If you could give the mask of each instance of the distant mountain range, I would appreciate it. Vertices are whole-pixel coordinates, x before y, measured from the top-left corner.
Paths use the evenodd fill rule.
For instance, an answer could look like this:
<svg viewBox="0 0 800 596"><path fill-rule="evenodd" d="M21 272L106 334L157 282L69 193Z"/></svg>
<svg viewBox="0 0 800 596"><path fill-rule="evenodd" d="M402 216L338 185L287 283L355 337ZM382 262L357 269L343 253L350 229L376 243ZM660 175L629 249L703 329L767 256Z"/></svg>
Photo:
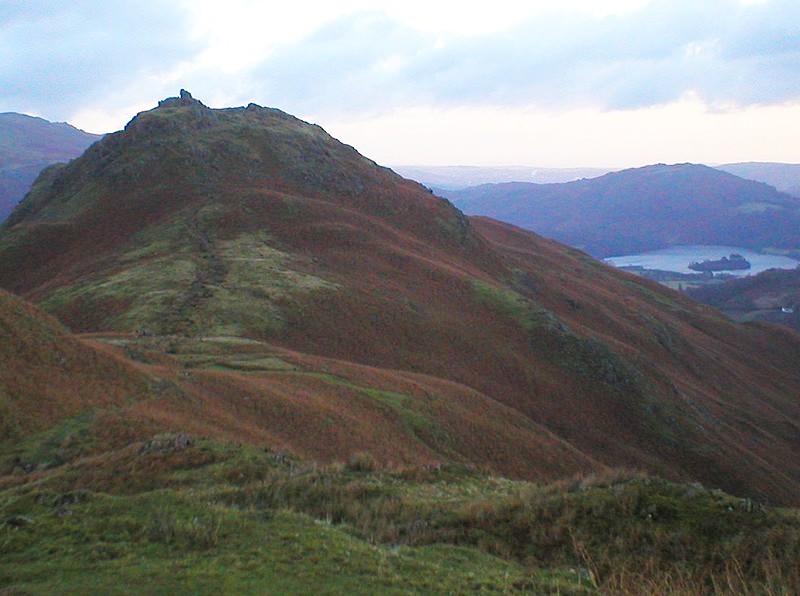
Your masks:
<svg viewBox="0 0 800 596"><path fill-rule="evenodd" d="M542 184L570 182L584 178L595 178L607 173L621 170L617 168L574 167L570 168L546 168L531 166L509 166L501 167L454 165L450 166L425 166L401 165L392 167L397 172L406 177L439 191L461 190L473 186L511 182L527 182ZM714 166L715 168L743 178L765 183L775 187L778 191L800 196L800 164L792 164L769 162L743 162Z"/></svg>
<svg viewBox="0 0 800 596"><path fill-rule="evenodd" d="M0 221L6 218L11 211L27 192L35 179L44 168L54 163L68 161L78 156L101 136L87 133L65 123L52 123L44 119L16 113L1 113L0 118Z"/></svg>
<svg viewBox="0 0 800 596"><path fill-rule="evenodd" d="M763 182L775 187L777 190L791 194L795 196L800 196L800 164L793 164L762 162L744 162L727 164L715 166L719 169L747 179Z"/></svg>
<svg viewBox="0 0 800 596"><path fill-rule="evenodd" d="M601 168L543 168L526 166L487 167L483 166L392 166L393 170L405 177L416 181L436 190L456 190L488 183L516 182L551 183L566 182L579 179L597 177L612 170Z"/></svg>
<svg viewBox="0 0 800 596"><path fill-rule="evenodd" d="M468 214L488 216L517 225L584 250L597 257L629 254L684 244L719 244L757 249L772 248L797 249L800 245L800 200L763 183L747 180L707 166L690 164L670 165L659 164L611 173L595 178L557 184L510 183L483 185L463 190L442 193Z"/></svg>

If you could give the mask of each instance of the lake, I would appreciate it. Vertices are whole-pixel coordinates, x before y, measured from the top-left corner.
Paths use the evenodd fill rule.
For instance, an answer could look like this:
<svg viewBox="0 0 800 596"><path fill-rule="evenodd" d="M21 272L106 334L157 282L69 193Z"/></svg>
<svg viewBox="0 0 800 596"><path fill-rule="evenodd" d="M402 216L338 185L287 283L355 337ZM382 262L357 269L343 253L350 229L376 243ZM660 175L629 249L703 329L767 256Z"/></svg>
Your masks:
<svg viewBox="0 0 800 596"><path fill-rule="evenodd" d="M788 269L794 269L800 262L788 257L775 255L763 254L739 247L707 245L682 245L639 254L608 257L604 261L617 267L630 266L639 266L649 269L654 269L686 273L697 273L687 266L692 262L699 262L707 260L716 260L735 253L744 256L751 264L751 269L720 272L742 277L748 275L752 275L771 268Z"/></svg>

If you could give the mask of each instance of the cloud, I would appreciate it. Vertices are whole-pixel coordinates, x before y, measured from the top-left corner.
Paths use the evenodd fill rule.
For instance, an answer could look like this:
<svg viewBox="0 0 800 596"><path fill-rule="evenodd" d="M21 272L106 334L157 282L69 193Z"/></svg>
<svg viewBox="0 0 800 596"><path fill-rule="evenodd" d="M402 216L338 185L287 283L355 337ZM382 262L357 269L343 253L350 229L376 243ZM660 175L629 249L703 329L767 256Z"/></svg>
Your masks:
<svg viewBox="0 0 800 596"><path fill-rule="evenodd" d="M332 18L338 8L302 0L284 11L244 0L223 5L215 0L140 0L136 2L105 0L3 0L0 4L0 109L37 113L51 119L76 118L109 124L185 87L209 105L256 102L315 117L349 115L361 118L411 107L533 107L553 112L583 108L623 110L666 104L691 96L719 110L752 105L770 105L800 100L800 19L796 19L795 0L770 0L746 3L740 0L659 0L628 2L629 9L600 13L586 8L592 2L550 2L516 14L503 1L496 4L503 15L484 28L474 26L478 13L466 15L469 26L449 26L441 20L458 16L443 9L427 13L417 6L409 17L396 7L390 12L379 10L383 0L348 0L351 12Z"/></svg>
<svg viewBox="0 0 800 596"><path fill-rule="evenodd" d="M192 41L190 16L179 3L154 0L139 0L135 2L91 0L74 0L62 3L51 0L5 0L0 7L0 105L63 117L84 104L122 88L134 88L145 80L167 72L182 60L192 57L200 48L198 41Z"/></svg>
<svg viewBox="0 0 800 596"><path fill-rule="evenodd" d="M495 105L502 106L531 105L556 109L592 106L612 110L661 105L692 95L713 106L740 106L778 103L800 99L800 26L793 0L775 0L749 5L736 0L683 1L654 0L637 10L603 16L582 12L553 10L525 19L509 29L484 35L438 35L430 31L422 32L378 12L357 12L324 26L300 42L278 48L251 73L251 86L269 103L314 113L380 111L411 105Z"/></svg>
<svg viewBox="0 0 800 596"><path fill-rule="evenodd" d="M419 32L388 17L384 12L360 12L350 16L337 19L325 25L303 40L281 47L259 65L251 75L252 85L259 94L284 105L299 106L345 105L357 110L368 110L376 101L385 105L402 104L409 98L401 83L408 78L410 62L418 60L417 51L423 51L433 43L432 35Z"/></svg>

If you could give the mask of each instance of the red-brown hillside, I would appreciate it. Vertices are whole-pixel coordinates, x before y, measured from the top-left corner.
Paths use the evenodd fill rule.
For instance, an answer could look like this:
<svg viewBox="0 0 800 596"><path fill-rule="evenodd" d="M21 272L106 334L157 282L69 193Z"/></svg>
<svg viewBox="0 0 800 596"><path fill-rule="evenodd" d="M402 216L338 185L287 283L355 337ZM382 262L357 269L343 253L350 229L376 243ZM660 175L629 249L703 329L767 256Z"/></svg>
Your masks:
<svg viewBox="0 0 800 596"><path fill-rule="evenodd" d="M230 441L256 444L322 461L341 460L364 450L373 453L381 462L423 464L450 460L485 465L508 475L546 478L603 468L540 426L518 416L516 412L467 387L422 375L384 370L300 354L258 342L220 338L197 341L186 338L137 338L120 335L76 338L43 312L0 289L0 324L4 340L0 346L0 423L0 477L11 472L0 484L13 482L20 469L32 470L120 449L170 429Z"/></svg>
<svg viewBox="0 0 800 596"><path fill-rule="evenodd" d="M0 235L0 285L25 295L78 331L146 333L153 353L177 338L194 346L178 359L194 372L180 384L200 383L192 420L180 403L143 402L141 413L177 430L229 417L228 436L289 447L317 457L337 457L359 448L376 452L381 459L468 458L517 475L534 477L605 465L629 465L781 502L797 502L800 486L800 374L794 365L800 355L800 337L767 327L739 326L673 292L609 268L579 252L492 220L469 220L442 199L380 167L316 128L277 111L256 107L212 111L187 95L138 116L122 131L93 146L82 158L41 178ZM297 358L314 360L301 375L260 365L252 372L235 342L226 363L197 361L204 338L244 338L269 344L272 356L296 368ZM352 394L376 398L387 412L384 426L361 414ZM413 448L400 436L423 438Z"/></svg>
<svg viewBox="0 0 800 596"><path fill-rule="evenodd" d="M149 380L123 360L100 353L72 337L58 322L17 297L0 290L0 328L2 335L0 351L0 435L3 439L18 440L25 434L41 430L64 418L73 416L88 408L116 406L146 393Z"/></svg>

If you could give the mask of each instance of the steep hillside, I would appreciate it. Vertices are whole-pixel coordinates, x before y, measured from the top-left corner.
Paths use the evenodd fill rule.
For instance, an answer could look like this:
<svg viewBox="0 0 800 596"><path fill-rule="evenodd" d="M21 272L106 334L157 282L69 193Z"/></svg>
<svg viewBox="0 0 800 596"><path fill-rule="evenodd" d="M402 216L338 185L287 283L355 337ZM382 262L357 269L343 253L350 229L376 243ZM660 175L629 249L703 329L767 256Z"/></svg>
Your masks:
<svg viewBox="0 0 800 596"><path fill-rule="evenodd" d="M714 244L758 249L771 248L795 249L800 246L800 201L765 184L743 179L706 166L687 164L669 166L661 164L611 173L600 177L560 184L539 185L522 183L487 185L445 194L468 214L484 215L517 225L584 250L597 257L630 254L677 245Z"/></svg>
<svg viewBox="0 0 800 596"><path fill-rule="evenodd" d="M170 429L289 449L305 457L332 461L364 449L383 462L472 461L516 477L544 478L619 465L643 468L671 478L692 479L776 502L796 502L800 490L800 403L800 374L794 365L800 353L797 335L767 328L739 326L677 294L609 268L580 253L517 228L484 219L470 220L445 200L377 165L315 127L276 110L256 106L212 111L185 93L135 117L125 130L106 137L69 165L46 171L0 233L0 285L28 297L76 331L90 332L172 372L166 377L194 398L142 402L135 415ZM127 428L124 415L112 427Z"/></svg>
<svg viewBox="0 0 800 596"><path fill-rule="evenodd" d="M483 465L509 475L548 478L603 468L537 424L519 417L516 412L466 387L422 375L380 369L300 354L257 341L221 337L204 339L109 336L75 337L46 314L0 289L0 325L5 337L0 348L0 432L0 487L23 472L36 473L83 458L106 454L167 431L267 446L321 462L332 462L366 451L384 463L420 465L446 461Z"/></svg>
<svg viewBox="0 0 800 596"><path fill-rule="evenodd" d="M52 123L43 119L15 113L1 113L0 118L0 221L6 218L13 208L23 197L40 172L46 167L54 163L67 161L78 156L90 145L100 138L100 136L86 133L65 123Z"/></svg>
<svg viewBox="0 0 800 596"><path fill-rule="evenodd" d="M0 445L16 444L24 437L96 407L118 406L128 400L147 394L148 379L122 360L96 350L72 337L58 322L22 300L0 289L0 326L3 336L0 351Z"/></svg>

